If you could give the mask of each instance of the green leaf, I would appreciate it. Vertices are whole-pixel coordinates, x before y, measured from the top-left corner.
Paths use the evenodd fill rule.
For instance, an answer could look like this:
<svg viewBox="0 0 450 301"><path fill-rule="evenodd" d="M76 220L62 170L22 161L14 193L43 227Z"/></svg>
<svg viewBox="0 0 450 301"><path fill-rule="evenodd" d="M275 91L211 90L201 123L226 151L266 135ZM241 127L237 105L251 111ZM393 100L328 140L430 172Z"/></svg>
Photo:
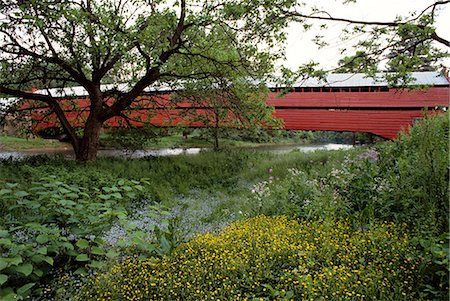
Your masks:
<svg viewBox="0 0 450 301"><path fill-rule="evenodd" d="M6 230L0 230L0 237L2 237L3 238L8 236L9 234L10 233Z"/></svg>
<svg viewBox="0 0 450 301"><path fill-rule="evenodd" d="M0 300L5 301L15 301L19 300L19 297L14 293L8 293L7 295L1 296L2 299Z"/></svg>
<svg viewBox="0 0 450 301"><path fill-rule="evenodd" d="M79 269L75 270L74 274L87 275L87 272L85 268L77 268Z"/></svg>
<svg viewBox="0 0 450 301"><path fill-rule="evenodd" d="M79 195L77 193L71 192L73 193L69 193L66 195L68 198L77 199L78 199Z"/></svg>
<svg viewBox="0 0 450 301"><path fill-rule="evenodd" d="M0 274L0 286L4 284L8 280L8 276L3 274Z"/></svg>
<svg viewBox="0 0 450 301"><path fill-rule="evenodd" d="M54 262L53 258L48 256L45 256L44 261L46 261L48 263L52 266L53 266Z"/></svg>
<svg viewBox="0 0 450 301"><path fill-rule="evenodd" d="M8 263L5 259L1 258L0 259L0 271L4 269L8 266Z"/></svg>
<svg viewBox="0 0 450 301"><path fill-rule="evenodd" d="M78 254L80 255L76 256L76 260L79 261L89 261L89 256L88 258L87 254Z"/></svg>
<svg viewBox="0 0 450 301"><path fill-rule="evenodd" d="M38 264L43 262L45 260L45 256L44 256L40 254L36 254L32 256L31 259L33 262Z"/></svg>
<svg viewBox="0 0 450 301"><path fill-rule="evenodd" d="M6 259L9 261L10 265L12 265L16 266L21 263L23 262L22 257L20 255L15 257Z"/></svg>
<svg viewBox="0 0 450 301"><path fill-rule="evenodd" d="M62 243L62 246L68 250L74 250L74 246L70 243L69 242L66 242Z"/></svg>
<svg viewBox="0 0 450 301"><path fill-rule="evenodd" d="M100 269L104 267L105 267L106 264L104 262L100 261L93 261L88 265L91 266L93 268Z"/></svg>
<svg viewBox="0 0 450 301"><path fill-rule="evenodd" d="M0 191L0 195L3 195L8 194L12 192L12 190L8 189L1 189Z"/></svg>
<svg viewBox="0 0 450 301"><path fill-rule="evenodd" d="M35 284L36 283L29 283L25 285L24 285L17 290L17 292L19 295L23 295L31 289Z"/></svg>
<svg viewBox="0 0 450 301"><path fill-rule="evenodd" d="M47 253L47 247L42 247L38 249L37 248L36 253L44 255L48 254Z"/></svg>
<svg viewBox="0 0 450 301"><path fill-rule="evenodd" d="M42 277L44 273L43 271L39 269L35 269L33 272L36 276L41 277Z"/></svg>
<svg viewBox="0 0 450 301"><path fill-rule="evenodd" d="M100 255L104 255L105 253L106 252L102 249L98 247L92 247L91 252L93 254Z"/></svg>
<svg viewBox="0 0 450 301"><path fill-rule="evenodd" d="M121 194L118 192L116 192L110 195L115 198L120 200L121 199L123 198Z"/></svg>
<svg viewBox="0 0 450 301"><path fill-rule="evenodd" d="M109 195L99 194L101 195L97 196L101 199L106 200L108 200L112 197Z"/></svg>
<svg viewBox="0 0 450 301"><path fill-rule="evenodd" d="M25 275L25 276L29 276L32 272L33 271L33 267L32 264L28 263L25 263L25 264L20 265L15 268L16 271L21 273Z"/></svg>
<svg viewBox="0 0 450 301"><path fill-rule="evenodd" d="M12 243L10 239L2 238L0 240L0 245L10 246Z"/></svg>
<svg viewBox="0 0 450 301"><path fill-rule="evenodd" d="M112 250L111 250L107 252L106 255L107 257L113 259L111 258L116 258L120 255L119 253Z"/></svg>
<svg viewBox="0 0 450 301"><path fill-rule="evenodd" d="M29 193L25 191L16 191L14 195L20 198L22 198L29 195Z"/></svg>
<svg viewBox="0 0 450 301"><path fill-rule="evenodd" d="M84 239L81 239L77 241L76 244L79 248L87 248L89 247L89 243L88 241Z"/></svg>
<svg viewBox="0 0 450 301"><path fill-rule="evenodd" d="M47 235L46 235L40 234L42 235L38 235L36 238L36 242L40 243L41 244L47 243L49 240Z"/></svg>

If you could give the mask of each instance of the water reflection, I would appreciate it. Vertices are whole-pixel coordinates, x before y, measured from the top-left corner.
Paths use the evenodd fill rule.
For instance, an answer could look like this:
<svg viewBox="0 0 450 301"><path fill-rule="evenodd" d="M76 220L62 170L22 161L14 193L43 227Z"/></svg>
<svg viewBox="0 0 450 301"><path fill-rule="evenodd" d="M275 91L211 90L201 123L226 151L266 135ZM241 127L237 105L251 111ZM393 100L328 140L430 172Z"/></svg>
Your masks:
<svg viewBox="0 0 450 301"><path fill-rule="evenodd" d="M132 152L124 150L103 149L98 152L98 157L115 157L138 158L149 156L166 156L189 155L197 155L203 150L208 150L204 148L163 148L165 149L151 150L140 150ZM242 148L248 150L264 151L278 154L288 153L292 151L311 152L318 150L343 150L352 148L352 145L340 144L322 144L318 145L269 145L246 148ZM41 150L37 151L32 151L13 152L9 151L0 151L0 159L19 159L30 156L39 155L45 155L60 154L70 158L74 158L74 154L72 150Z"/></svg>

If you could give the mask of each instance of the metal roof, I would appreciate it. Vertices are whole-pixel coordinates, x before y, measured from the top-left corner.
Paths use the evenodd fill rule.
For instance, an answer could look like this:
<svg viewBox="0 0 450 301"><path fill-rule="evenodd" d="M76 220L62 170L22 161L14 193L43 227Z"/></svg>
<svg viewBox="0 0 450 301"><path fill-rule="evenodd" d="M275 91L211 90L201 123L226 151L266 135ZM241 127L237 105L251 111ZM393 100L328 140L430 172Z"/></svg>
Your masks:
<svg viewBox="0 0 450 301"><path fill-rule="evenodd" d="M369 77L363 73L357 73L353 74L349 73L343 73L341 74L328 74L325 81L315 78L310 78L298 81L294 84L294 87L359 87L382 86L388 86L388 84L384 77L387 73L377 73L376 78ZM414 79L407 85L419 85L442 86L449 86L449 82L440 72L412 72L410 76Z"/></svg>
<svg viewBox="0 0 450 301"><path fill-rule="evenodd" d="M34 91L34 93L44 95L50 95L53 97L84 96L88 96L88 92L84 87L80 86L75 87L59 88L43 89ZM115 89L119 91L125 92L129 90L130 86L127 84L108 84L101 86L101 91L103 92ZM148 93L153 92L164 92L173 91L173 88L167 85L156 85L154 86L148 87L143 91Z"/></svg>
<svg viewBox="0 0 450 301"><path fill-rule="evenodd" d="M382 86L387 86L388 84L383 77L384 73L378 73L376 79L369 77L363 73L356 73L354 74L346 73L340 74L328 74L325 81L314 78L310 78L298 81L292 86L297 87L359 87ZM415 79L409 84L412 85L449 86L449 82L440 72L414 72L410 75ZM84 87L79 86L75 87L44 89L34 91L35 94L50 95L54 97L66 97L87 96L88 94ZM145 89L144 92L169 92L174 90L175 88L168 85L159 84ZM125 84L109 84L107 85L102 85L100 90L105 91L115 89L122 91L129 91L129 85ZM281 87L279 84L269 84L269 88L274 88Z"/></svg>

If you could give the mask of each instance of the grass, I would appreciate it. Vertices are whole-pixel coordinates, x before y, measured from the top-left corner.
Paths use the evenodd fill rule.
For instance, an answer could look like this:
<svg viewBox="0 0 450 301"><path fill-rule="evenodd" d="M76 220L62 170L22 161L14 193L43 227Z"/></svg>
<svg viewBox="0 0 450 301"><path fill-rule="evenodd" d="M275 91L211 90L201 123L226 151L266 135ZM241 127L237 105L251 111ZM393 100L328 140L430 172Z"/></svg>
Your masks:
<svg viewBox="0 0 450 301"><path fill-rule="evenodd" d="M28 151L32 150L53 149L66 149L71 147L69 144L60 142L56 140L52 140L40 138L32 138L28 139L9 136L5 136L1 135L0 138L0 151Z"/></svg>

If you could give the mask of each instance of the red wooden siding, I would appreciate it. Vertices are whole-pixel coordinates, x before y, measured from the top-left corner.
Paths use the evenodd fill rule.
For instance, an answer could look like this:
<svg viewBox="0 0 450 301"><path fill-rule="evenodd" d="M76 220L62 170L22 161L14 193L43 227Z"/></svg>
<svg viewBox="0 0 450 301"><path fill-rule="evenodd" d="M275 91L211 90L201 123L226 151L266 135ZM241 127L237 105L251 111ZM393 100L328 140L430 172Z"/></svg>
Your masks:
<svg viewBox="0 0 450 301"><path fill-rule="evenodd" d="M400 90L375 87L366 89L374 92L356 92L366 90L362 88L342 88L344 92L332 92L331 88L315 88L321 92L293 92L281 97L275 92L271 92L267 101L268 104L275 107L275 116L283 119L285 130L311 130L336 131L369 132L390 139L395 138L399 132L406 130L416 119L421 117L425 108L432 110L436 107L449 107L450 91L449 86L439 86L421 90ZM193 109L187 102L175 106L170 103L170 94L161 94L154 96L143 96L141 103L135 106L136 110L132 111L131 117L137 120L133 124L138 126L147 121L156 126L172 126L181 125L193 127L199 127L212 125L198 122L191 122L180 114L183 110L196 110L195 113L206 116L212 114L206 109ZM42 118L45 110L34 115L34 131L39 132L46 128L57 127L56 117L52 115ZM88 101L80 97L76 101L83 112L69 112L67 117L77 126L82 126L87 116ZM118 126L127 124L120 118L113 118L107 122L107 126ZM68 100L64 109L70 111L71 107ZM336 91L340 88L332 88Z"/></svg>

